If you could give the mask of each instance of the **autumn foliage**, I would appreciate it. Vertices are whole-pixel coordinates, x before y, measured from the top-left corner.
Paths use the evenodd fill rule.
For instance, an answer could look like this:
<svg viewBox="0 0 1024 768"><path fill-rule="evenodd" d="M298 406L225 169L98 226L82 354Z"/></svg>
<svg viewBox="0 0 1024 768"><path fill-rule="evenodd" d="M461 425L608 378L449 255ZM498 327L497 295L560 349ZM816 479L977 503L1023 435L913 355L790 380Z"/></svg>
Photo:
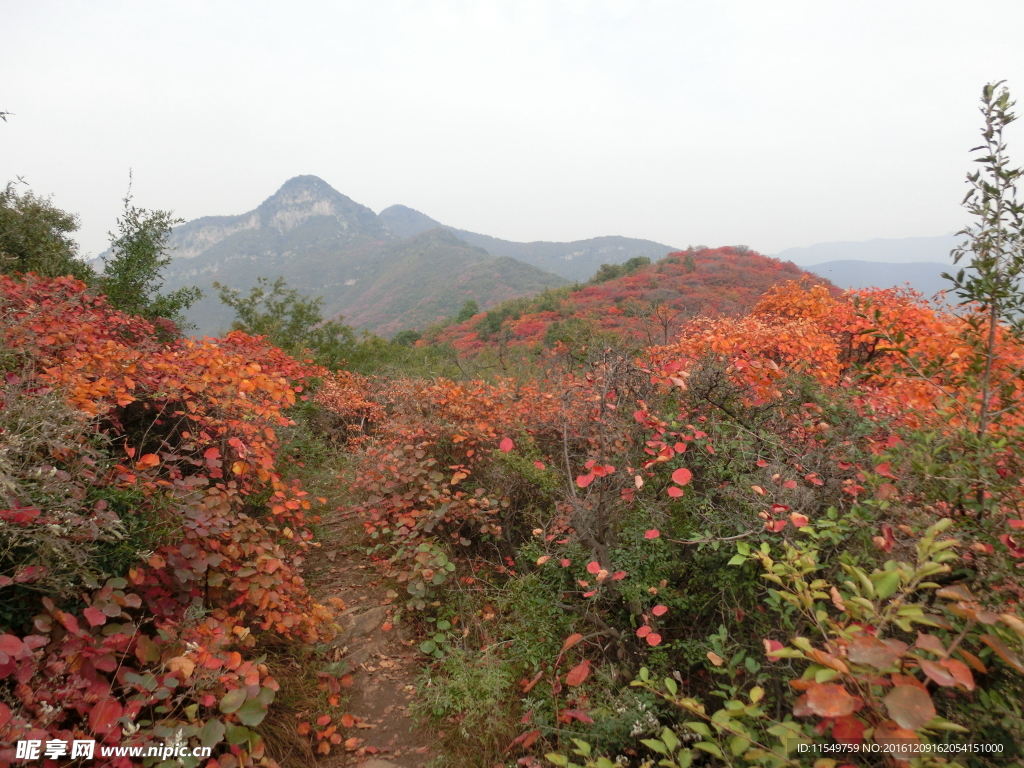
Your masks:
<svg viewBox="0 0 1024 768"><path fill-rule="evenodd" d="M55 394L81 416L78 433L45 456L35 455L22 480L5 488L2 535L19 545L15 558L2 560L0 595L10 598L12 629L0 637L0 676L10 696L0 703L0 763L11 763L16 739L96 739L104 743L130 745L177 739L214 748L214 765L270 764L262 740L252 728L263 720L279 686L269 668L252 650L261 632L313 642L325 631L326 610L312 602L298 569L311 543L312 503L300 487L283 479L278 465L278 430L291 424L287 413L316 371L257 339L235 332L222 339L160 341L149 322L111 310L106 301L70 278L48 280L29 275L22 278L0 277L0 340L7 351L3 410ZM131 529L137 517L165 533L121 574L85 573L64 592L45 582L49 564L32 542L62 534L99 539ZM64 478L77 505L60 508L30 476L42 469ZM128 765L130 758L114 758L112 763Z"/></svg>

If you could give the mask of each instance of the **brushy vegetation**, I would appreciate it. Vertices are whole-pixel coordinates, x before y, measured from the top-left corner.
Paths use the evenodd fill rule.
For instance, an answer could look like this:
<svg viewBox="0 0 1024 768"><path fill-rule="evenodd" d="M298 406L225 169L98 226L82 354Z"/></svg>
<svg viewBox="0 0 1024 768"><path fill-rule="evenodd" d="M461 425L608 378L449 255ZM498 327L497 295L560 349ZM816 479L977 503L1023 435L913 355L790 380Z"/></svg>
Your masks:
<svg viewBox="0 0 1024 768"><path fill-rule="evenodd" d="M361 338L320 318L318 304L273 283L247 298L225 295L240 310L239 329L219 341L167 338L143 318L119 312L75 279L22 275L0 279L3 382L0 535L0 739L93 737L118 742L174 737L216 747L215 767L305 760L349 744L337 679L328 668L312 679L317 643L331 633L330 612L311 600L298 569L315 545L314 496L351 499L372 557L406 594L396 621L416 625L424 670L413 710L437 736L442 766L684 766L999 765L1021 760L1024 741L1024 615L1020 611L1024 516L1024 331L1019 321L1024 216L1001 137L1013 104L997 84L984 90L985 148L968 203L978 225L964 230L966 269L953 280L961 306L949 313L902 289L842 294L745 249L692 249L579 289L560 289L513 302L397 342ZM303 658L304 673L276 678L283 658ZM716 306L686 304L714 288ZM698 293L666 296L682 279Z"/></svg>

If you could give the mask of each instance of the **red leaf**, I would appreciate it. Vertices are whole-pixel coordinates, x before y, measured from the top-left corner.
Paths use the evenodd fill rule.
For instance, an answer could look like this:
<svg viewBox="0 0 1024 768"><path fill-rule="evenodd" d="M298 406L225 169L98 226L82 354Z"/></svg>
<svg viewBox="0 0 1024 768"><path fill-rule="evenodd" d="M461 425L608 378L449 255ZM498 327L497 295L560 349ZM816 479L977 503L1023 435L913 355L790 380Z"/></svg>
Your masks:
<svg viewBox="0 0 1024 768"><path fill-rule="evenodd" d="M790 479L783 482L783 487L787 489L796 489L797 485L796 481Z"/></svg>
<svg viewBox="0 0 1024 768"><path fill-rule="evenodd" d="M763 642L766 652L767 657L769 661L777 661L782 657L777 656L773 656L771 652L777 650L781 649L784 647L782 643L778 641L769 639L764 639Z"/></svg>
<svg viewBox="0 0 1024 768"><path fill-rule="evenodd" d="M641 638L644 638L651 633L652 629L650 626L645 624L639 627L636 631L636 635Z"/></svg>
<svg viewBox="0 0 1024 768"><path fill-rule="evenodd" d="M670 497L676 498L683 497L684 493L683 489L676 486L670 486L667 490L667 492Z"/></svg>
<svg viewBox="0 0 1024 768"><path fill-rule="evenodd" d="M681 486L685 486L692 480L692 473L689 469L683 468L677 468L672 474L672 481Z"/></svg>
<svg viewBox="0 0 1024 768"><path fill-rule="evenodd" d="M588 573L596 575L601 569L601 567L598 561L589 561L586 567L586 570Z"/></svg>
<svg viewBox="0 0 1024 768"><path fill-rule="evenodd" d="M107 617L105 613L93 606L90 606L83 610L83 614L89 622L90 626L95 627L105 624Z"/></svg>
<svg viewBox="0 0 1024 768"><path fill-rule="evenodd" d="M668 607L664 605L657 605L652 608L653 615L657 616L661 616L668 612Z"/></svg>
<svg viewBox="0 0 1024 768"><path fill-rule="evenodd" d="M863 741L864 733L866 726L858 719L852 715L847 715L835 719L832 730L832 736L835 741L844 744L857 744Z"/></svg>
<svg viewBox="0 0 1024 768"><path fill-rule="evenodd" d="M590 485L593 481L595 476L592 472L585 475L581 475L576 478L576 484L581 488L585 488Z"/></svg>
<svg viewBox="0 0 1024 768"><path fill-rule="evenodd" d="M659 645L662 641L662 637L660 634L652 632L646 636L646 641L651 647Z"/></svg>
<svg viewBox="0 0 1024 768"><path fill-rule="evenodd" d="M612 576L613 580L621 580L627 577L627 572L622 570L614 572Z"/></svg>
<svg viewBox="0 0 1024 768"><path fill-rule="evenodd" d="M649 540L658 538L660 535L660 531L657 529L649 529L644 533L645 539Z"/></svg>
<svg viewBox="0 0 1024 768"><path fill-rule="evenodd" d="M121 717L123 712L121 705L113 698L108 696L95 704L89 714L89 722L91 730L98 735L106 735L115 727L117 719Z"/></svg>
<svg viewBox="0 0 1024 768"><path fill-rule="evenodd" d="M506 754L512 747L519 744L525 749L529 749L535 742L542 732L538 729L524 733L514 739L505 750Z"/></svg>
<svg viewBox="0 0 1024 768"><path fill-rule="evenodd" d="M536 468L540 470L544 470L546 468L544 463L538 460L533 462L533 464Z"/></svg>
<svg viewBox="0 0 1024 768"><path fill-rule="evenodd" d="M574 719L587 724L593 724L595 721L582 711L577 709L565 709L558 715L562 722L569 723Z"/></svg>
<svg viewBox="0 0 1024 768"><path fill-rule="evenodd" d="M795 528L801 528L807 526L809 523L809 519L805 515L795 512L793 512L788 516Z"/></svg>
<svg viewBox="0 0 1024 768"><path fill-rule="evenodd" d="M883 462L875 467L875 472L880 475L892 479L899 479L893 474L890 462Z"/></svg>
<svg viewBox="0 0 1024 768"><path fill-rule="evenodd" d="M561 567L569 567L571 564L571 560L569 559L562 559L560 562Z"/></svg>
<svg viewBox="0 0 1024 768"><path fill-rule="evenodd" d="M507 453L511 451L514 447L514 442L510 438L506 437L501 440L499 444L499 448L502 452Z"/></svg>
<svg viewBox="0 0 1024 768"><path fill-rule="evenodd" d="M572 668L566 677L565 683L570 686L577 686L583 683L588 676L590 671L590 660L584 660L579 664Z"/></svg>

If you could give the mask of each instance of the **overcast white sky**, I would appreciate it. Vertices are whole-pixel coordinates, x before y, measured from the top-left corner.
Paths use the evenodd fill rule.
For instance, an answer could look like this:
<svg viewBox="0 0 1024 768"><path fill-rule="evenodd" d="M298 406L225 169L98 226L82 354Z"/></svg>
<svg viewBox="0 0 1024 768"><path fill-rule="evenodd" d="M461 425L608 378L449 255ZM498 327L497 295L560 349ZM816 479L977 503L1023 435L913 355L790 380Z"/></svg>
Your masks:
<svg viewBox="0 0 1024 768"><path fill-rule="evenodd" d="M375 212L399 202L454 226L513 240L568 240L610 234L645 237L676 246L746 244L767 253L823 241L938 235L962 226L963 180L981 121L975 106L984 82L1003 78L1024 99L1024 3L1019 0L749 1L519 2L254 2L63 2L0 0L0 109L15 113L0 128L0 182L21 175L62 208L80 214L82 251L94 255L104 249L132 168L137 205L173 210L184 218L249 211L295 174L314 174ZM1024 164L1024 129L1011 133L1011 153Z"/></svg>

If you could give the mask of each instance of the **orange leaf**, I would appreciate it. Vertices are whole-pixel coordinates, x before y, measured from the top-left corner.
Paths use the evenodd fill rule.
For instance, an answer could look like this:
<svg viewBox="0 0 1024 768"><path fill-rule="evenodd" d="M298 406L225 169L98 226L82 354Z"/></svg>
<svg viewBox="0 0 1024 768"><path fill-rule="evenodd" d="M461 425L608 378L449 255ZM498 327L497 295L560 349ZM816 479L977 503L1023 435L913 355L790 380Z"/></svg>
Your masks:
<svg viewBox="0 0 1024 768"><path fill-rule="evenodd" d="M858 635L847 645L848 658L852 663L868 665L879 669L883 669L894 665L900 656L887 645L872 635Z"/></svg>
<svg viewBox="0 0 1024 768"><path fill-rule="evenodd" d="M922 727L936 715L935 707L927 690L913 685L897 685L886 696L884 700L889 714L902 728L914 731Z"/></svg>
<svg viewBox="0 0 1024 768"><path fill-rule="evenodd" d="M1008 664L1020 673L1024 673L1024 665L1016 654L1008 647L1003 642L1000 638L990 634L981 635L980 639L994 651Z"/></svg>
<svg viewBox="0 0 1024 768"><path fill-rule="evenodd" d="M138 468L144 468L153 467L160 464L160 458L155 454L149 453L143 455L139 460L137 464Z"/></svg>
<svg viewBox="0 0 1024 768"><path fill-rule="evenodd" d="M939 685L946 687L951 687L956 684L956 680L947 669L934 662L919 658L918 663L925 675Z"/></svg>
<svg viewBox="0 0 1024 768"><path fill-rule="evenodd" d="M973 676L968 666L962 662L956 659L945 659L939 662L941 666L946 668L958 684L962 686L969 691L973 691L975 687Z"/></svg>
<svg viewBox="0 0 1024 768"><path fill-rule="evenodd" d="M577 686L583 683L588 676L590 671L590 660L584 660L570 670L566 677L566 684L570 686Z"/></svg>
<svg viewBox="0 0 1024 768"><path fill-rule="evenodd" d="M574 646L584 639L582 634L574 633L568 636L563 644L561 651L564 652L570 648Z"/></svg>
<svg viewBox="0 0 1024 768"><path fill-rule="evenodd" d="M858 707L858 699L850 695L843 686L835 684L817 684L808 689L806 703L811 712L823 717L839 717L852 714Z"/></svg>

